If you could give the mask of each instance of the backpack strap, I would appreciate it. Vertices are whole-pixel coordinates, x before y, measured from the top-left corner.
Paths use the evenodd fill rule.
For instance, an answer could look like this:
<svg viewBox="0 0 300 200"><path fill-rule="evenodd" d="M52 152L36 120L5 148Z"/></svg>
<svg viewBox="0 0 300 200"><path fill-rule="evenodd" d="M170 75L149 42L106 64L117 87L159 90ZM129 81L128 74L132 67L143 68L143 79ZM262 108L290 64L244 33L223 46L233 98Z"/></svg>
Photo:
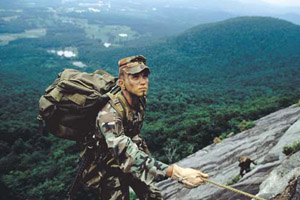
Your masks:
<svg viewBox="0 0 300 200"><path fill-rule="evenodd" d="M112 106L117 112L121 117L121 118L123 122L125 118L126 117L129 110L127 105L126 107L126 103L128 102L125 102L126 100L121 93L122 92L119 92L116 94L115 95L109 92L109 93L106 94L109 96L110 100L111 101L109 101Z"/></svg>

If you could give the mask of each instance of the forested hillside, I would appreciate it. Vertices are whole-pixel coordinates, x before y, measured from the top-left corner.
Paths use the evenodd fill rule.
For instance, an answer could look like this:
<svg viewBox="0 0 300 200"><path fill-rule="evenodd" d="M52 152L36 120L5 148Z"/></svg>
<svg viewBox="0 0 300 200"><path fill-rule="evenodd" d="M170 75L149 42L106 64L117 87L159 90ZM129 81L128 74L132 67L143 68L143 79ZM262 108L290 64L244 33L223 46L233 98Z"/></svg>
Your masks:
<svg viewBox="0 0 300 200"><path fill-rule="evenodd" d="M147 116L147 123L144 129L144 133L149 140L154 151L161 155L171 146L177 149L177 156L183 157L196 150L205 146L212 141L213 137L232 132L239 132L239 124L244 120L253 120L279 108L287 105L299 98L299 83L300 39L299 35L300 27L285 21L271 18L251 17L242 17L196 27L158 44L144 47L143 46L128 48L126 52L118 50L113 51L113 58L96 50L89 52L95 56L90 56L94 62L104 61L110 66L114 65L111 61L127 55L136 54L144 54L148 59L152 70L151 77L151 86ZM82 54L88 56L88 51Z"/></svg>
<svg viewBox="0 0 300 200"><path fill-rule="evenodd" d="M117 61L123 57L138 54L146 55L151 70L150 87L146 117L142 133L155 157L167 163L172 163L210 144L217 135L223 137L232 132L236 133L254 125L252 121L271 112L299 101L300 65L300 26L279 19L258 17L243 17L195 27L175 36L161 39L124 41L122 45L109 49L101 48L79 28L73 24L51 23L46 35L32 39L25 38L12 41L7 45L0 47L0 67L1 81L0 90L1 94L0 103L0 149L1 155L0 164L1 176L0 189L4 199L63 199L74 176L78 151L74 143L56 139L50 135L46 136L38 135L36 120L38 100L43 91L56 77L58 72L65 68L76 68L71 62L79 60L87 65L79 70L92 72L99 67L117 76ZM76 45L76 58L64 58L48 52L50 49L58 50Z"/></svg>

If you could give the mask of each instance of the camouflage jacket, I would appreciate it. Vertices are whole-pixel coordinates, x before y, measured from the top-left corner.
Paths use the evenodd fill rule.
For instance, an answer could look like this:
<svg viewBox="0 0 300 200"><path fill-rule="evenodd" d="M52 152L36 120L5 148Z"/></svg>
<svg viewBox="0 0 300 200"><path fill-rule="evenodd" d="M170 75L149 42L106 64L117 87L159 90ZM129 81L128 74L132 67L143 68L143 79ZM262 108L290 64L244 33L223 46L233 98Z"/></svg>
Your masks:
<svg viewBox="0 0 300 200"><path fill-rule="evenodd" d="M102 108L98 114L96 121L97 131L100 136L103 136L107 146L107 153L111 155L114 159L114 161L124 173L130 173L137 178L142 180L150 184L154 179L161 179L165 177L168 167L168 165L158 161L151 157L145 141L140 136L140 129L141 129L144 117L144 107L141 102L139 109L135 109L130 106L121 92L120 92L115 95L110 95L111 101Z"/></svg>

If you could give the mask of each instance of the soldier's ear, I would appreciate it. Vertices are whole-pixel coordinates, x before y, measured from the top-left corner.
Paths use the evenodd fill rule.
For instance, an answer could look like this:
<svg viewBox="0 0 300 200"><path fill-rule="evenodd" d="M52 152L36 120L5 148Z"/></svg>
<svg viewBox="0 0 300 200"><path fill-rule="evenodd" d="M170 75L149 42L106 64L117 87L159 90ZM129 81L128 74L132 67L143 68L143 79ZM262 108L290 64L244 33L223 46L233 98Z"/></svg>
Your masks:
<svg viewBox="0 0 300 200"><path fill-rule="evenodd" d="M118 85L122 88L120 89L125 89L125 84L123 79L119 79L118 81Z"/></svg>

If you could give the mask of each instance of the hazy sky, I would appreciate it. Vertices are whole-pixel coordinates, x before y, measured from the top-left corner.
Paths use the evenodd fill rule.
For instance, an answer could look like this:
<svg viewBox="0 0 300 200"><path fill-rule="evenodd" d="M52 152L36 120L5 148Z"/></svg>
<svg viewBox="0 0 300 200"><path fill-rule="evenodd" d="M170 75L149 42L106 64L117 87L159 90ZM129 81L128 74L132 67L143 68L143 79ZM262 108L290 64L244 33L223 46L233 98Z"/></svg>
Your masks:
<svg viewBox="0 0 300 200"><path fill-rule="evenodd" d="M252 14L257 15L255 14L268 15L273 15L279 14L277 15L290 14L300 14L300 0L231 0L240 3L240 5L234 11L240 14Z"/></svg>
<svg viewBox="0 0 300 200"><path fill-rule="evenodd" d="M261 1L271 4L278 6L287 7L293 7L295 6L300 7L300 0L261 0ZM244 0L240 0L240 1L244 1ZM245 0L245 1L249 1L247 0Z"/></svg>
<svg viewBox="0 0 300 200"><path fill-rule="evenodd" d="M154 6L157 5L162 5L160 6L169 5L174 7L189 8L197 8L208 13L217 13L215 12L226 13L232 15L232 17L237 16L269 16L284 19L300 25L300 0L140 0L146 2L152 2Z"/></svg>
<svg viewBox="0 0 300 200"><path fill-rule="evenodd" d="M160 4L163 2L165 4L167 3L171 5L179 5L183 7L191 7L198 6L196 7L212 10L219 10L231 13L241 14L254 14L252 15L261 14L282 14L293 13L300 14L300 0L148 0L153 1Z"/></svg>
<svg viewBox="0 0 300 200"><path fill-rule="evenodd" d="M197 7L210 9L215 11L215 9L224 11L235 12L241 14L244 12L251 14L260 13L275 13L279 14L292 13L296 13L300 14L300 0L102 0L104 2L112 2L117 4L123 2L121 3L137 4L152 4L153 6L158 5L165 5L187 7ZM71 2L75 1L80 2L84 2L88 1L93 2L99 2L100 0L60 0L66 2Z"/></svg>
<svg viewBox="0 0 300 200"><path fill-rule="evenodd" d="M209 4L211 8L216 8L221 10L238 14L247 14L260 15L284 14L291 13L300 14L300 0L207 0L197 0L199 4L203 3L207 3ZM195 2L197 1L191 0Z"/></svg>

